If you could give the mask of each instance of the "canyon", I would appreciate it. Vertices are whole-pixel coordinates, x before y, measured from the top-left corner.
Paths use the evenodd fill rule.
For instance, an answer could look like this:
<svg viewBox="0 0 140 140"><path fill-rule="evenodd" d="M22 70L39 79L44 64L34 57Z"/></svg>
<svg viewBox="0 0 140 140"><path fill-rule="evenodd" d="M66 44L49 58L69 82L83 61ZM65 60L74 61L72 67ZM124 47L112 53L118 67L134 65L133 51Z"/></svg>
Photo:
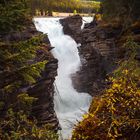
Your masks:
<svg viewBox="0 0 140 140"><path fill-rule="evenodd" d="M82 117L83 114L87 112L90 104L91 98L101 94L104 89L108 87L109 83L106 79L117 67L118 63L116 63L124 57L124 50L121 46L123 40L119 40L120 35L122 32L122 26L115 24L116 25L98 23L97 25L93 24L93 20L90 24L85 22L85 25L83 29L83 20L81 16L77 15L60 19L59 22L62 23L58 25L58 20L55 24L48 23L52 31L56 34L52 36L52 32L48 32L47 27L46 23L43 25L39 25L41 29L38 32L32 22L29 26L25 31L19 34L15 33L10 35L10 34L3 37L3 40L14 41L24 40L29 39L33 36L43 35L41 32L49 34L43 38L41 45L44 49L44 51L42 50L37 51L37 56L34 61L40 62L44 60L48 61L43 72L41 73L41 77L36 80L37 82L32 85L24 87L19 90L26 91L32 96L39 99L33 104L32 111L32 115L35 116L38 121L38 125L48 124L55 132L59 131L66 134L64 137L66 138L70 137L72 129L75 125ZM135 35L135 41L139 41L139 26L135 26L130 29ZM7 105L15 101L15 95L11 94L8 98L8 102L9 101ZM3 116L7 110L6 105L2 112L1 116ZM66 97L62 89L66 90L68 93ZM61 99L64 95L65 99L64 100L65 103L62 103ZM136 59L139 61L140 57L139 52ZM70 122L68 123L64 121L67 117ZM35 24L39 24L39 20L37 21L33 20ZM61 44L65 39L64 45L61 49ZM72 98L76 98L72 102L68 103ZM63 50L68 46L68 52ZM74 55L69 56L72 50ZM61 64L61 59L66 63ZM67 81L71 87L67 87ZM71 112L67 111L71 108ZM63 126L68 125L68 128ZM56 44L55 39L58 40ZM68 56L70 59L66 60ZM67 68L66 71L63 69ZM61 57L64 55L66 57ZM69 93L73 95L68 95ZM57 43L59 44L57 47Z"/></svg>
<svg viewBox="0 0 140 140"><path fill-rule="evenodd" d="M105 80L110 73L116 68L117 64L115 63L119 58L119 50L115 44L115 38L121 33L121 28L119 27L114 28L110 26L108 27L98 27L91 22L91 23L86 22L80 15L76 15L60 19L58 18L48 18L50 19L41 18L35 19L35 23L37 30L38 30L46 34L47 33L51 44L54 48L50 52L52 57L52 55L56 57L55 64L50 65L55 67L55 73L56 74L52 75L53 79L50 86L49 83L44 82L35 88L35 91L33 87L33 92L38 90L45 91L49 94L42 94L38 96L40 102L37 102L40 108L41 101L43 100L39 97L43 97L44 104L41 107L41 109L37 108L32 112L39 110L39 112L35 113L38 118L43 115L44 118L47 123L49 122L58 129L62 129L62 135L65 134L63 137L67 139L71 132L70 124L65 123L69 121L75 124L74 120L78 120L78 118L82 118L78 115L75 119L70 119L66 112L70 109L75 110L75 108L82 108L76 103L76 106L71 107L74 103L70 102L72 97L77 98L76 96L79 96L77 101L75 101L80 103L81 101L85 104L80 98L80 96L86 100L87 97L82 97L83 93L88 93L93 97L100 94L107 86L108 84ZM76 60L77 58L67 61L68 57L75 57L67 55L71 52L64 49L68 47L68 49L75 47L74 52L77 50L75 50L78 46L78 53L79 57L77 62L79 66L77 68ZM43 108L45 102L50 104L52 111L57 113L58 120L57 121L55 113L53 113L52 118L49 118L50 120L45 119L46 112L49 108ZM66 37L70 36L77 42L73 43L69 43L70 37L68 40L64 41L66 39L61 36L66 36ZM68 72L72 79L72 84L70 80L65 80ZM74 69L69 73L67 68L72 64ZM68 82L73 85L74 89L69 89ZM68 94L74 93L68 96L64 89L69 92ZM57 74L62 80L57 80ZM78 110L74 113L82 114ZM67 109L64 109L67 104L69 104ZM61 102L65 102L65 104L61 106ZM85 26L83 29L83 22L85 22ZM47 67L45 73L48 74ZM54 88L54 81L56 81L55 84L55 91ZM75 89L77 90L78 94L73 90ZM61 25L57 24L60 20ZM51 90L47 89L51 86ZM65 35L62 34L62 29L63 31ZM77 70L74 70L75 65ZM61 40L62 44L58 42ZM47 90L44 90L45 86ZM48 100L45 100L45 96ZM75 62L73 65L72 61ZM44 88L42 89L42 84ZM69 115L74 117L71 113L71 115ZM65 127L68 125L70 127ZM60 124L59 126L58 119ZM65 44L69 44L68 46ZM50 107L49 105L46 107ZM65 122L65 118L67 121Z"/></svg>

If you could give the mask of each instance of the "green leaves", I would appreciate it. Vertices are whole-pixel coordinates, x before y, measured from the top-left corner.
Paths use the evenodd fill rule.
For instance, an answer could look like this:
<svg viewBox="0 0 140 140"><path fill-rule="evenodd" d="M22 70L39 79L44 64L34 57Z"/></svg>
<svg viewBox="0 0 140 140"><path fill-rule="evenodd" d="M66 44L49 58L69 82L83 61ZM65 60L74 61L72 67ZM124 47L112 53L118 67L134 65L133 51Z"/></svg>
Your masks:
<svg viewBox="0 0 140 140"><path fill-rule="evenodd" d="M41 44L42 36L36 36L26 41L22 41L15 43L7 44L1 43L0 46L0 59L1 67L0 65L1 70L0 75L1 79L3 79L3 83L0 85L4 88L7 89L13 88L13 83L17 81L20 83L19 87L20 86L27 84L31 84L36 82L36 78L39 78L41 73L44 69L47 62L47 60L37 61L37 51L44 51L40 46ZM12 80L7 80L7 78L11 78L10 77L14 79ZM4 81L5 82L7 83L4 84ZM39 57L41 57L40 55ZM16 81L14 81L15 79Z"/></svg>
<svg viewBox="0 0 140 140"><path fill-rule="evenodd" d="M37 98L31 97L26 93L20 93L17 98L18 98L19 102L23 103L21 104L32 105L33 102L37 100Z"/></svg>
<svg viewBox="0 0 140 140"><path fill-rule="evenodd" d="M7 33L13 31L22 29L26 23L28 19L28 13L27 8L24 2L20 1L19 1L13 0L15 1L6 1L2 3L0 3L0 29L1 33Z"/></svg>
<svg viewBox="0 0 140 140"><path fill-rule="evenodd" d="M116 0L118 1L112 0L104 0L103 3L103 15L105 19L110 19L108 20L114 19L118 20L119 19L124 25L124 22L126 26L130 24L131 22L136 20L139 19L140 15L137 13L140 13L140 1L138 0Z"/></svg>
<svg viewBox="0 0 140 140"><path fill-rule="evenodd" d="M80 0L58 0L60 1L56 0L31 0L31 7L33 14L40 14L38 13L39 11L42 12L42 11L46 12L47 15L52 14L53 10L55 12L70 12L70 13L74 12L75 9L77 12L78 13L87 13L91 12L90 13L94 11L95 13L97 8L98 10L100 7L100 2L94 1L87 1L89 2L84 1L84 2ZM36 11L36 13L35 12Z"/></svg>
<svg viewBox="0 0 140 140"><path fill-rule="evenodd" d="M6 114L6 119L2 121L1 119L0 122L0 139L3 140L58 140L58 135L52 131L51 131L47 125L43 125L42 127L38 127L37 125L37 121L34 119L30 120L28 115L23 112L25 111L14 112L13 109L10 108L8 111L7 116ZM21 94L19 98L21 98L21 100L24 100L26 98L30 98L25 95Z"/></svg>
<svg viewBox="0 0 140 140"><path fill-rule="evenodd" d="M29 87L33 87L36 82L41 78L43 72L48 61L46 60L48 52L45 48L43 42L44 35L34 36L25 41L24 34L22 39L22 33L19 32L19 30L26 29L25 25L27 25L27 23L31 23L28 18L29 18L27 9L26 0L1 0L0 3L0 118L0 140L58 140L58 135L53 132L47 127L43 124L42 127L38 127L38 122L31 114L33 102L37 101L37 98L31 96L28 92ZM19 41L16 41L12 37L16 37L17 34L19 36L15 39ZM11 36L12 32L15 35ZM27 31L28 34L28 28ZM34 35L34 33L31 34Z"/></svg>

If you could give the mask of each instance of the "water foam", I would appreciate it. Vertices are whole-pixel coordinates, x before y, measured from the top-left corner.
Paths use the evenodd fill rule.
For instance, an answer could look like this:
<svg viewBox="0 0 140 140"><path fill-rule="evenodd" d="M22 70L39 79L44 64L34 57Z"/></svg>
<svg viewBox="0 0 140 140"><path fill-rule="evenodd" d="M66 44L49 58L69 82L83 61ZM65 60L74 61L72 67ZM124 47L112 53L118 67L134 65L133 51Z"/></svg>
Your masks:
<svg viewBox="0 0 140 140"><path fill-rule="evenodd" d="M71 137L71 133L72 129L77 122L78 121L79 121L84 113L87 112L91 101L91 96L86 93L79 93L74 89L72 85L71 74L72 74L79 70L81 64L79 56L77 46L79 45L69 36L64 34L63 32L63 28L59 22L59 18L35 18L35 25L38 31L42 31L45 35L47 32L49 40L52 46L55 47L52 51L54 57L58 59L58 76L57 76L55 81L56 87L56 93L54 97L55 110L60 123L60 124L62 128L61 134L62 132L63 139L67 139Z"/></svg>

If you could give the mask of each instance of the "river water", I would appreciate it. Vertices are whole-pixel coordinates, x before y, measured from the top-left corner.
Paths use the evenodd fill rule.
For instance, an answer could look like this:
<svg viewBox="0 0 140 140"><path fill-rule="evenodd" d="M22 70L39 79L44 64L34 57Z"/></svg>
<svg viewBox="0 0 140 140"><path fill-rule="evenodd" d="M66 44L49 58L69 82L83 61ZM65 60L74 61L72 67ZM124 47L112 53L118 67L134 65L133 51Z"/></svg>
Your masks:
<svg viewBox="0 0 140 140"><path fill-rule="evenodd" d="M47 34L49 39L52 46L55 47L52 51L53 56L58 59L58 76L57 76L55 81L56 93L54 97L55 110L61 126L62 128L61 132L63 139L67 139L71 137L72 130L75 124L80 120L81 120L83 114L87 112L91 101L91 96L86 93L79 93L73 88L72 84L71 75L75 73L80 69L81 64L77 48L79 44L78 44L69 36L64 34L63 32L63 28L59 22L59 18L35 18L34 21L35 21L35 25L37 30L42 32L45 34ZM88 21L87 22L91 21L91 18L85 18L84 21ZM83 28L84 22L82 26L81 28Z"/></svg>

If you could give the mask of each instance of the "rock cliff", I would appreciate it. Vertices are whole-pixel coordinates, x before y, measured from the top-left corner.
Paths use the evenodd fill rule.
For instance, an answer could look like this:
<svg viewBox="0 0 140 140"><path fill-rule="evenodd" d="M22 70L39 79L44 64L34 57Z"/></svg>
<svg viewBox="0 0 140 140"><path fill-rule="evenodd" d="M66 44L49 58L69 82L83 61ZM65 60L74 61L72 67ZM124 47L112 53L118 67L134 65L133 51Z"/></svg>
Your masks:
<svg viewBox="0 0 140 140"><path fill-rule="evenodd" d="M82 19L81 17L77 15L78 16L74 16L66 18L61 20L61 22L64 28L64 33L68 34L76 40L76 42L81 43L81 47L78 47L82 65L80 69L77 73L72 76L73 82L74 87L80 92L86 92L93 96L97 95L97 94L101 93L102 90L107 87L108 84L105 80L112 72L117 66L117 62L126 56L124 56L125 49L122 46L129 34L129 32L133 34L133 38L135 42L140 42L140 33L139 31L140 27L138 23L135 24L130 27L128 31L123 31L123 28L121 24L117 23L105 23L101 22L96 25L97 24L87 23L84 28L85 29L81 30L81 25ZM137 59L139 60L140 56L138 52Z"/></svg>
<svg viewBox="0 0 140 140"><path fill-rule="evenodd" d="M110 74L113 71L117 64L115 63L119 58L119 50L115 43L115 38L117 38L121 32L121 27L119 26L113 27L110 25L102 27L103 26L95 26L92 24L87 24L83 30L81 30L81 24L82 20L81 17L78 16L74 17L69 17L65 19L62 19L64 28L64 32L67 34L71 35L76 41L81 43L81 46L78 48L82 64L81 68L80 69L76 74L72 76L73 82L74 87L80 92L86 92L94 96L107 86L106 85L105 79L109 73ZM73 26L75 25L74 30L74 36L72 33L71 34L72 30L71 28L67 30L67 27L72 27L68 24L71 24L71 22L73 22ZM70 21L70 23L69 23L66 21ZM76 38L78 36L78 41L77 38ZM78 34L77 33L78 30Z"/></svg>
<svg viewBox="0 0 140 140"><path fill-rule="evenodd" d="M121 29L120 27L116 27L116 28L110 26L104 27L96 26L96 27L91 25L87 28L83 29L82 33L81 31L82 37L81 47L79 47L79 49L80 55L83 61L82 60L82 65L81 72L80 70L77 74L78 80L83 82L77 82L80 84L77 86L79 91L82 91L87 92L94 96L95 95L105 88L107 83L106 84L105 80L110 73L115 69L117 65L116 62L120 58L119 53L120 49L116 46L115 42L115 38L121 33ZM85 87L87 88L82 88Z"/></svg>
<svg viewBox="0 0 140 140"><path fill-rule="evenodd" d="M76 16L72 16L62 19L60 19L60 23L62 24L64 33L65 34L69 35L78 43L82 42L81 41L81 31L82 21L82 17L78 15L74 15Z"/></svg>
<svg viewBox="0 0 140 140"><path fill-rule="evenodd" d="M50 51L52 48L48 46L43 46L45 49L45 51L42 51L38 52L38 58L40 58L40 57L48 61L48 62L45 67L45 69L42 74L40 79L37 80L36 84L29 88L28 91L30 95L38 99L33 105L32 112L33 116L34 116L38 119L39 125L46 124L48 124L52 129L57 131L59 128L59 123L54 110L54 86L55 76L57 75L58 61L58 60L54 58ZM38 61L43 61L39 59Z"/></svg>
<svg viewBox="0 0 140 140"><path fill-rule="evenodd" d="M28 85L22 89L19 90L28 92L31 96L38 98L38 99L33 105L32 111L32 115L38 120L39 124L40 125L45 124L49 124L52 128L52 129L57 131L59 128L59 123L56 115L54 109L53 96L54 98L54 84L55 76L57 75L58 61L58 60L54 58L50 51L53 49L50 45L50 43L47 37L47 35L42 41L42 46L40 47L44 47L44 49L37 52L37 56L34 61L40 62L46 60L49 62L46 65L44 70L41 75L41 78L38 78L36 83L32 85ZM9 42L16 41L22 41L30 39L31 37L41 35L35 28L36 27L32 24L34 23L30 23L28 27L21 33L17 32L7 35L1 35L0 38L5 41L11 43ZM7 97L6 102L7 100L7 105L5 105L5 107L2 112L3 112L0 116L4 115L7 110L8 105L11 103L15 102L16 98L17 95L14 93ZM4 97L0 97L1 100Z"/></svg>

